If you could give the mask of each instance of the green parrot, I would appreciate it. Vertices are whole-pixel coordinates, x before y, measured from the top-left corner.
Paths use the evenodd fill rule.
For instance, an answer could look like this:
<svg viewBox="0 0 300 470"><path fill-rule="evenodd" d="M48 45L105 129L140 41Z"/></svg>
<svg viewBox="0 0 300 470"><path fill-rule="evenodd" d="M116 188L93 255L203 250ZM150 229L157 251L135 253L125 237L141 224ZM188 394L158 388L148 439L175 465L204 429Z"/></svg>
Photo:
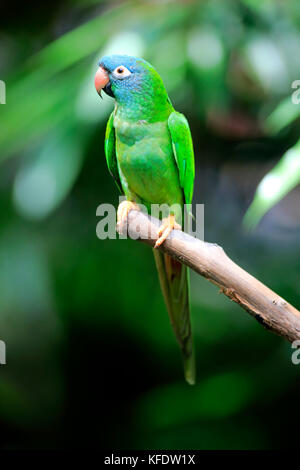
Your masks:
<svg viewBox="0 0 300 470"><path fill-rule="evenodd" d="M189 295L189 275L188 268L172 258L156 249L163 243L173 229L179 228L177 222L190 219L182 217L186 206L192 202L195 170L192 139L188 123L184 115L174 110L160 75L151 64L142 59L124 55L110 55L102 58L99 62L99 67L95 77L95 87L101 97L101 90L115 99L115 107L108 121L105 138L105 151L108 168L120 191L127 199L119 205L117 218L119 223L124 222L132 208L138 209L138 204L143 204L150 213L152 204L164 204L171 208L168 215L163 221L158 231L158 239L153 250L162 290L172 326L183 355L185 380L191 384L195 384L195 365L193 341L191 329ZM180 209L181 215L176 207Z"/></svg>

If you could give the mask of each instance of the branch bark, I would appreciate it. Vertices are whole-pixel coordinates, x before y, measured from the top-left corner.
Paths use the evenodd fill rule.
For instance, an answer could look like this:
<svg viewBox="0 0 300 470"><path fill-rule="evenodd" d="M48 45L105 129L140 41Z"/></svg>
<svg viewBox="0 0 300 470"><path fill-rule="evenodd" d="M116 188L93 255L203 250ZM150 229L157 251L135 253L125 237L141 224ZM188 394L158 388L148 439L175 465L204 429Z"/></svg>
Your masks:
<svg viewBox="0 0 300 470"><path fill-rule="evenodd" d="M238 304L266 328L292 342L300 337L300 312L270 289L232 261L220 246L199 240L179 230L173 230L169 237L159 249L177 259L220 288L220 292ZM121 235L127 233L130 238L137 239L153 247L157 238L156 231L161 222L139 211L131 210L128 215L127 222L117 229Z"/></svg>

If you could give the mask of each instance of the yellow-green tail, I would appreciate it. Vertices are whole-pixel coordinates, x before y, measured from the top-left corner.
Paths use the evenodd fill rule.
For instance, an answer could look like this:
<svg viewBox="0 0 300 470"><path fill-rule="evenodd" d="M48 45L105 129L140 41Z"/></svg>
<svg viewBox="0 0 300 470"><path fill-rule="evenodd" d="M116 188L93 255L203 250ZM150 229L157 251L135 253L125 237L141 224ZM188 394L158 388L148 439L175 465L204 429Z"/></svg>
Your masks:
<svg viewBox="0 0 300 470"><path fill-rule="evenodd" d="M189 287L189 269L184 265L179 262L168 255L154 249L153 251L158 272L161 286L171 323L174 332L182 352L184 367L184 373L186 381L190 384L194 384L196 376L195 365L195 359L190 316Z"/></svg>

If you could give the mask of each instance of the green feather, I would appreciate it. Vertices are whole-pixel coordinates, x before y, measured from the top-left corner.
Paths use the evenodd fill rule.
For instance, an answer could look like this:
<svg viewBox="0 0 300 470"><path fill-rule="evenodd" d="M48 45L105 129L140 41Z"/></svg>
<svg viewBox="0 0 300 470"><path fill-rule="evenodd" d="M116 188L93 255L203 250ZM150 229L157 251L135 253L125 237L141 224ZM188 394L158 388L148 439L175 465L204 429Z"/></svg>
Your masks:
<svg viewBox="0 0 300 470"><path fill-rule="evenodd" d="M192 139L188 123L184 115L174 111L170 116L168 120L168 124L171 136L174 154L179 171L180 181L180 185L184 192L186 204L191 204L192 200L195 174L193 146Z"/></svg>
<svg viewBox="0 0 300 470"><path fill-rule="evenodd" d="M113 113L111 113L110 117L107 123L105 136L105 140L104 147L106 158L107 164L109 171L113 178L120 192L122 192L122 187L119 175L119 172L117 162L115 142L115 130L113 124Z"/></svg>

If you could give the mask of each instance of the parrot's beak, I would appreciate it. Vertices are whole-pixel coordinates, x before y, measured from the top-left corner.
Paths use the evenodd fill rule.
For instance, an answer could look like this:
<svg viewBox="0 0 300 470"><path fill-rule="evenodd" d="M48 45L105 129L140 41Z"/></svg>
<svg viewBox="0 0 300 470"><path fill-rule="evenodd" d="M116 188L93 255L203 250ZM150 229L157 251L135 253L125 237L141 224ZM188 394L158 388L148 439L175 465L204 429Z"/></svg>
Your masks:
<svg viewBox="0 0 300 470"><path fill-rule="evenodd" d="M95 76L95 87L97 91L101 98L101 91L109 82L109 77L107 72L104 68L100 66Z"/></svg>

